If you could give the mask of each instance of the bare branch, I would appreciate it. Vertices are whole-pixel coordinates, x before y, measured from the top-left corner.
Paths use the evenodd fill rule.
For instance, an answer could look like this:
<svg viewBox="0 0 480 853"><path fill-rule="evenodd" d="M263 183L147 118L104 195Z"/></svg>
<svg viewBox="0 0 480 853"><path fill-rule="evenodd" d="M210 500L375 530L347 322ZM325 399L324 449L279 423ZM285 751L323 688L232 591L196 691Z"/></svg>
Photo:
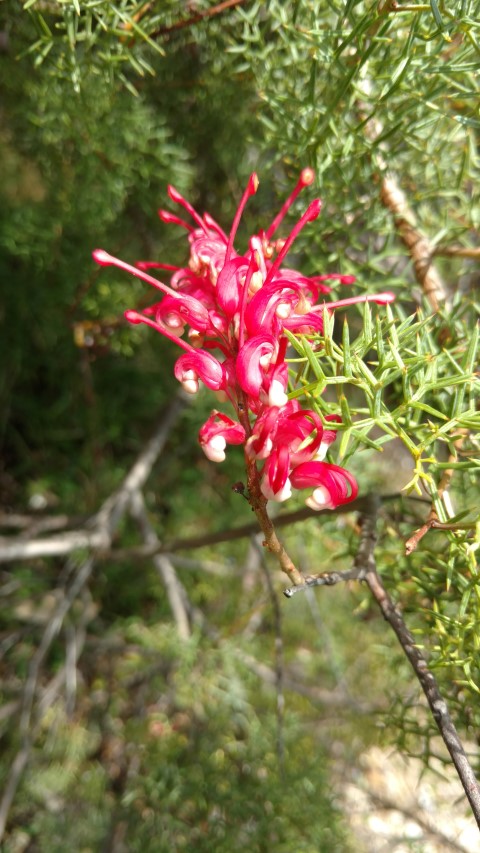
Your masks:
<svg viewBox="0 0 480 853"><path fill-rule="evenodd" d="M377 507L372 499L371 508L361 516L361 532L360 547L354 564L365 568L365 580L385 619L394 631L404 652L412 667L425 695L439 731L451 757L478 825L480 828L480 788L445 702L441 694L435 678L404 621L401 613L390 597L377 571L374 555L376 540L376 521Z"/></svg>
<svg viewBox="0 0 480 853"><path fill-rule="evenodd" d="M191 633L188 613L189 609L186 591L177 576L173 566L167 556L158 554L153 557L153 563L163 582L180 638L185 640L189 638ZM155 531L149 520L143 496L139 490L132 495L130 502L131 515L135 520L147 545L159 546L159 540Z"/></svg>
<svg viewBox="0 0 480 853"><path fill-rule="evenodd" d="M13 539L0 541L0 563L52 556L64 556L83 548L107 553L111 547L113 535L126 511L132 495L143 488L159 455L163 449L169 434L184 407L188 402L186 393L180 391L174 398L150 440L140 454L120 486L103 504L98 511L90 520L87 528L63 533L47 538L24 540L23 536Z"/></svg>
<svg viewBox="0 0 480 853"><path fill-rule="evenodd" d="M23 535L31 537L45 531L47 532L59 530L70 527L78 527L86 521L85 516L69 516L64 514L56 515L40 515L13 513L4 512L0 511L0 528L20 529L25 531Z"/></svg>
<svg viewBox="0 0 480 853"><path fill-rule="evenodd" d="M435 678L404 621L401 612L394 604L383 584L377 570L374 552L377 538L376 523L378 508L378 499L370 495L365 501L365 510L360 518L361 532L359 545L352 569L345 572L334 572L306 578L304 587L295 587L285 590L285 595L290 598L300 589L318 585L331 585L344 580L357 579L366 582L384 617L395 633L403 650L413 669L425 695L437 726L450 755L465 792L478 825L480 828L480 788L445 702L441 694Z"/></svg>
<svg viewBox="0 0 480 853"><path fill-rule="evenodd" d="M432 261L434 247L427 237L419 230L413 212L408 203L405 195L399 186L395 177L390 174L383 177L381 186L380 197L383 204L393 215L400 238L408 250L413 262L416 278L427 298L433 311L438 311L440 304L446 301L448 294L444 284Z"/></svg>
<svg viewBox="0 0 480 853"><path fill-rule="evenodd" d="M419 229L413 212L404 193L401 189L398 180L388 166L387 159L387 153L382 153L383 146L379 144L376 149L376 161L382 173L380 192L380 198L383 205L392 213L399 237L406 247L412 260L416 278L430 304L432 311L436 312L448 297L448 292L438 272L433 263L435 248L428 238ZM371 117L365 123L365 135L374 143L381 137L384 130L383 126L378 119ZM360 102L359 111L365 119L368 112L368 106ZM363 84L367 93L372 89L369 79L364 79Z"/></svg>
<svg viewBox="0 0 480 853"><path fill-rule="evenodd" d="M66 556L77 550L84 548L89 549L102 549L108 544L103 532L99 531L78 530L60 534L54 537L34 539L26 541L22 537L11 541L3 541L0 545L0 563L8 563L14 561L36 559L55 556Z"/></svg>
<svg viewBox="0 0 480 853"><path fill-rule="evenodd" d="M301 586L294 586L284 590L284 594L287 598L291 598L296 593L302 591L306 591L316 586L331 586L341 582L356 580L364 580L361 570L354 567L340 572L335 571L329 572L324 572L314 575L306 575L304 584Z"/></svg>
<svg viewBox="0 0 480 853"><path fill-rule="evenodd" d="M21 746L13 763L2 800L0 804L0 841L4 835L10 807L30 753L32 738L31 724L33 708L40 670L54 640L60 631L70 608L89 580L95 564L94 556L91 555L75 569L70 585L63 593L55 610L46 626L40 643L30 662L28 674L23 694L20 713L20 725ZM161 452L169 434L185 403L185 395L176 396L152 438L140 454L118 490L106 500L92 520L94 527L93 536L98 537L99 547L110 548L113 535L136 492L144 485L158 456ZM67 679L70 669L70 691L73 685L71 681L72 649L65 673Z"/></svg>
<svg viewBox="0 0 480 853"><path fill-rule="evenodd" d="M148 559L155 554L165 554L169 556L179 551L190 550L248 537L258 532L258 523L252 522L235 528L172 541L156 545L143 545L126 548L109 549L102 547L96 554L96 559L102 561L111 559L116 561ZM4 563L41 557L65 555L80 547L99 548L99 543L104 542L104 535L86 530L72 531L72 538L66 533L61 536L32 540L27 543L19 537L0 540L0 563ZM306 507L279 515L275 519L275 527L279 528L310 519L324 517L329 511L319 512ZM344 514L362 510L366 497L361 497L350 503L336 507L335 514ZM404 496L399 493L393 493L389 495L382 495L382 501L390 501L398 498L411 499L419 503L425 500L414 496ZM78 535L78 539L73 538Z"/></svg>

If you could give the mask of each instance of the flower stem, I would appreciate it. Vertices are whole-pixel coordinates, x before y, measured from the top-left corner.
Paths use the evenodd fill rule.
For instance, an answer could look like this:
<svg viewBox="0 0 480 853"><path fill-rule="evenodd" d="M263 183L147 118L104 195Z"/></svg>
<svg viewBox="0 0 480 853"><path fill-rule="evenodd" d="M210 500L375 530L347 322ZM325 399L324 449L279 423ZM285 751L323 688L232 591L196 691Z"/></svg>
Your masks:
<svg viewBox="0 0 480 853"><path fill-rule="evenodd" d="M306 583L304 576L296 567L276 533L274 525L268 513L267 508L268 501L261 491L260 477L256 462L248 457L245 452L245 458L247 479L248 501L257 518L260 528L264 535L263 545L271 554L275 555L281 568L287 575L294 586L302 586ZM248 398L244 391L237 386L237 399L238 403L236 407L238 418L245 431L247 437L251 437L252 429L248 414Z"/></svg>
<svg viewBox="0 0 480 853"><path fill-rule="evenodd" d="M267 500L261 491L260 485L259 474L255 461L247 459L247 482L249 498L249 502L256 516L265 538L263 544L271 553L275 555L281 568L287 575L294 586L300 586L305 584L305 580L302 574L296 567L276 533L274 525L267 511Z"/></svg>

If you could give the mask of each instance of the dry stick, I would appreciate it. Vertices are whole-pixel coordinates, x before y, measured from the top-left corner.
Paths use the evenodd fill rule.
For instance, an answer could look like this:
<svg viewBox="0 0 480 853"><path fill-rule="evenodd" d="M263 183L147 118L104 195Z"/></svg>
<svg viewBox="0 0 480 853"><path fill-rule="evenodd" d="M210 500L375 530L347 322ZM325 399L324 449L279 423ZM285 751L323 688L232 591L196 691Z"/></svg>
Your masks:
<svg viewBox="0 0 480 853"><path fill-rule="evenodd" d="M421 652L416 646L414 638L408 629L399 610L392 601L377 571L374 553L376 541L376 521L377 511L376 502L372 499L371 509L363 514L360 520L361 526L361 536L360 545L354 565L362 575L386 620L394 631L405 654L408 659L423 690L438 728L451 757L475 817L477 824L480 829L480 788L445 702L441 694L434 676Z"/></svg>
<svg viewBox="0 0 480 853"><path fill-rule="evenodd" d="M171 430L188 401L188 396L181 391L174 398L164 415L153 436L139 455L120 487L108 498L89 522L88 529L76 530L43 539L33 539L27 542L21 537L0 541L0 563L51 556L65 556L78 549L85 548L103 553L110 550L113 535L128 507L132 494L143 488L151 472L152 468L163 448Z"/></svg>
<svg viewBox="0 0 480 853"><path fill-rule="evenodd" d="M68 554L80 547L87 547L91 548L103 546L96 554L96 560L123 560L146 559L158 553L169 555L182 550L190 550L247 537L258 532L258 523L252 522L238 527L182 539L178 539L158 545L145 545L112 549L105 547L105 537L103 533L96 531L78 530L62 536L33 540L26 542L19 537L0 540L0 563L4 563L49 556L56 556ZM309 519L319 517L319 512L306 507L280 515L275 518L275 527L282 527ZM335 509L336 513L348 513L362 510L365 498L363 497ZM389 501L400 497L420 503L426 502L424 498L393 493L381 496L383 501ZM73 538L67 539L68 534Z"/></svg>
<svg viewBox="0 0 480 853"><path fill-rule="evenodd" d="M107 549L105 535L100 531L81 530L45 539L37 539L26 542L16 537L0 543L0 563L4 563L41 557L66 555L81 547L97 548L101 547L101 553L96 555L100 559L128 560L148 558L158 553L168 554L180 550L189 550L249 536L258 532L258 524L254 522L240 526L240 527L183 539L173 540L164 544L136 546L126 549ZM313 510L305 508L282 515L276 521L277 527L319 515ZM360 507L356 502L350 505L352 510Z"/></svg>
<svg viewBox="0 0 480 853"><path fill-rule="evenodd" d="M158 554L153 557L153 564L163 582L176 625L179 637L183 640L188 639L191 634L189 616L189 609L187 595L185 589L177 577L175 570L167 556ZM131 514L136 522L147 545L159 546L159 539L148 517L143 495L140 491L136 491L131 498L130 504Z"/></svg>
<svg viewBox="0 0 480 853"><path fill-rule="evenodd" d="M332 586L338 583L354 580L363 580L361 572L355 566L350 569L342 571L328 571L313 575L309 574L304 577L304 584L296 586L290 587L284 590L284 594L288 599L300 591L305 591L310 588L317 586Z"/></svg>
<svg viewBox="0 0 480 853"><path fill-rule="evenodd" d="M4 512L0 511L0 528L13 528L25 530L23 536L31 537L45 531L54 531L63 529L69 527L77 527L88 519L84 516L52 515L32 515Z"/></svg>
<svg viewBox="0 0 480 853"><path fill-rule="evenodd" d="M27 541L20 537L0 542L0 563L6 563L56 556L67 556L76 550L85 548L90 549L100 549L105 550L108 541L102 530L77 530L47 538L32 539Z"/></svg>
<svg viewBox="0 0 480 853"><path fill-rule="evenodd" d="M46 657L53 641L61 629L64 620L74 601L88 582L94 566L94 556L89 556L79 567L74 576L69 588L64 594L46 627L40 643L30 663L28 676L23 695L20 719L21 746L11 768L4 794L0 804L0 842L4 835L9 811L23 772L28 761L32 740L30 726L34 699L41 665ZM144 485L156 460L163 449L168 436L186 402L186 395L179 394L170 405L154 435L140 454L119 488L104 503L92 520L92 524L96 525L98 536L103 547L110 548L112 537L130 503L132 495Z"/></svg>
<svg viewBox="0 0 480 853"><path fill-rule="evenodd" d="M447 290L437 270L432 262L435 248L428 238L420 231L416 223L416 219L404 193L400 188L397 179L389 169L386 158L389 153L381 143L377 148L376 161L383 174L381 181L380 194L381 203L393 214L396 227L400 238L408 250L413 262L416 278L430 304L432 311L437 311L440 305L445 302L448 296ZM382 123L372 116L365 124L365 134L374 143L382 134L384 129ZM362 102L359 106L359 111L364 117L368 111L368 107ZM370 89L369 81L365 78L363 82L366 90ZM382 148L385 152L385 158L382 153Z"/></svg>

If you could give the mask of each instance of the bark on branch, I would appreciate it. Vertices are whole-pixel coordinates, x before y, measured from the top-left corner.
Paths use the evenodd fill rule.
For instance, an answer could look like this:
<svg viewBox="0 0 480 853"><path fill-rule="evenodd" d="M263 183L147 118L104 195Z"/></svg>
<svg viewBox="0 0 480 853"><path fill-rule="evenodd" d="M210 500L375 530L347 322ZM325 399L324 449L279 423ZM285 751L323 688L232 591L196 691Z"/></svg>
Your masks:
<svg viewBox="0 0 480 853"><path fill-rule="evenodd" d="M448 750L469 802L477 824L480 829L480 788L444 699L440 691L435 678L404 621L402 614L389 595L377 570L374 554L376 539L376 524L377 508L373 500L370 509L361 516L361 534L360 547L354 564L364 569L364 578L384 617L394 631L406 657L409 661L422 688L441 736Z"/></svg>

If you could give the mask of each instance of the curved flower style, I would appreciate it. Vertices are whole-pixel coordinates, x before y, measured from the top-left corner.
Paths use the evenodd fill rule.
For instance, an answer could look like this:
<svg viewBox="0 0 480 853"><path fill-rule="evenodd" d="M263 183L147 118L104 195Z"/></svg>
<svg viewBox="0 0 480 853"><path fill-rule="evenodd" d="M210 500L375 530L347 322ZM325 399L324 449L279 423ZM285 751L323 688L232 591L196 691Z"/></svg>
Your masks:
<svg viewBox="0 0 480 853"><path fill-rule="evenodd" d="M291 472L291 482L294 487L299 488L315 487L312 496L305 502L313 509L331 509L355 499L358 493L358 486L354 477L346 470L336 465L318 461L311 461L299 465Z"/></svg>
<svg viewBox="0 0 480 853"><path fill-rule="evenodd" d="M199 441L206 456L212 461L220 462L225 459L225 450L226 444L244 444L246 436L245 431L241 425L215 409L200 430L199 435Z"/></svg>
<svg viewBox="0 0 480 853"><path fill-rule="evenodd" d="M173 371L187 392L196 394L200 382L229 399L239 420L234 420L215 409L199 432L199 442L209 460L223 462L227 444L243 444L247 465L260 466L261 490L267 500L284 501L291 495L292 489L314 489L306 504L315 509L333 508L356 498L358 487L350 472L322 460L337 432L328 425L341 422L337 416L326 416L324 423L316 412L303 410L298 400L288 400L287 331L310 335L323 332L323 308L331 309L371 300L381 304L394 300L391 293L356 297L325 303L323 297L331 291L326 282L335 279L348 286L355 277L333 273L306 277L282 263L303 226L319 217L321 201L314 198L285 239L273 238L299 193L314 181L313 169L303 169L297 184L268 228L251 237L245 254L235 252L234 242L241 216L249 198L257 192L258 179L255 173L250 176L228 235L209 214L200 215L174 187L168 186L168 197L185 211L193 224L166 210L157 211L162 221L180 226L187 232L190 254L188 266L180 267L154 261L140 261L134 267L98 248L92 255L100 266L112 265L132 274L160 292L161 299L141 311L131 310L125 312L127 321L152 327L184 350ZM171 273L170 286L149 274L152 269Z"/></svg>

